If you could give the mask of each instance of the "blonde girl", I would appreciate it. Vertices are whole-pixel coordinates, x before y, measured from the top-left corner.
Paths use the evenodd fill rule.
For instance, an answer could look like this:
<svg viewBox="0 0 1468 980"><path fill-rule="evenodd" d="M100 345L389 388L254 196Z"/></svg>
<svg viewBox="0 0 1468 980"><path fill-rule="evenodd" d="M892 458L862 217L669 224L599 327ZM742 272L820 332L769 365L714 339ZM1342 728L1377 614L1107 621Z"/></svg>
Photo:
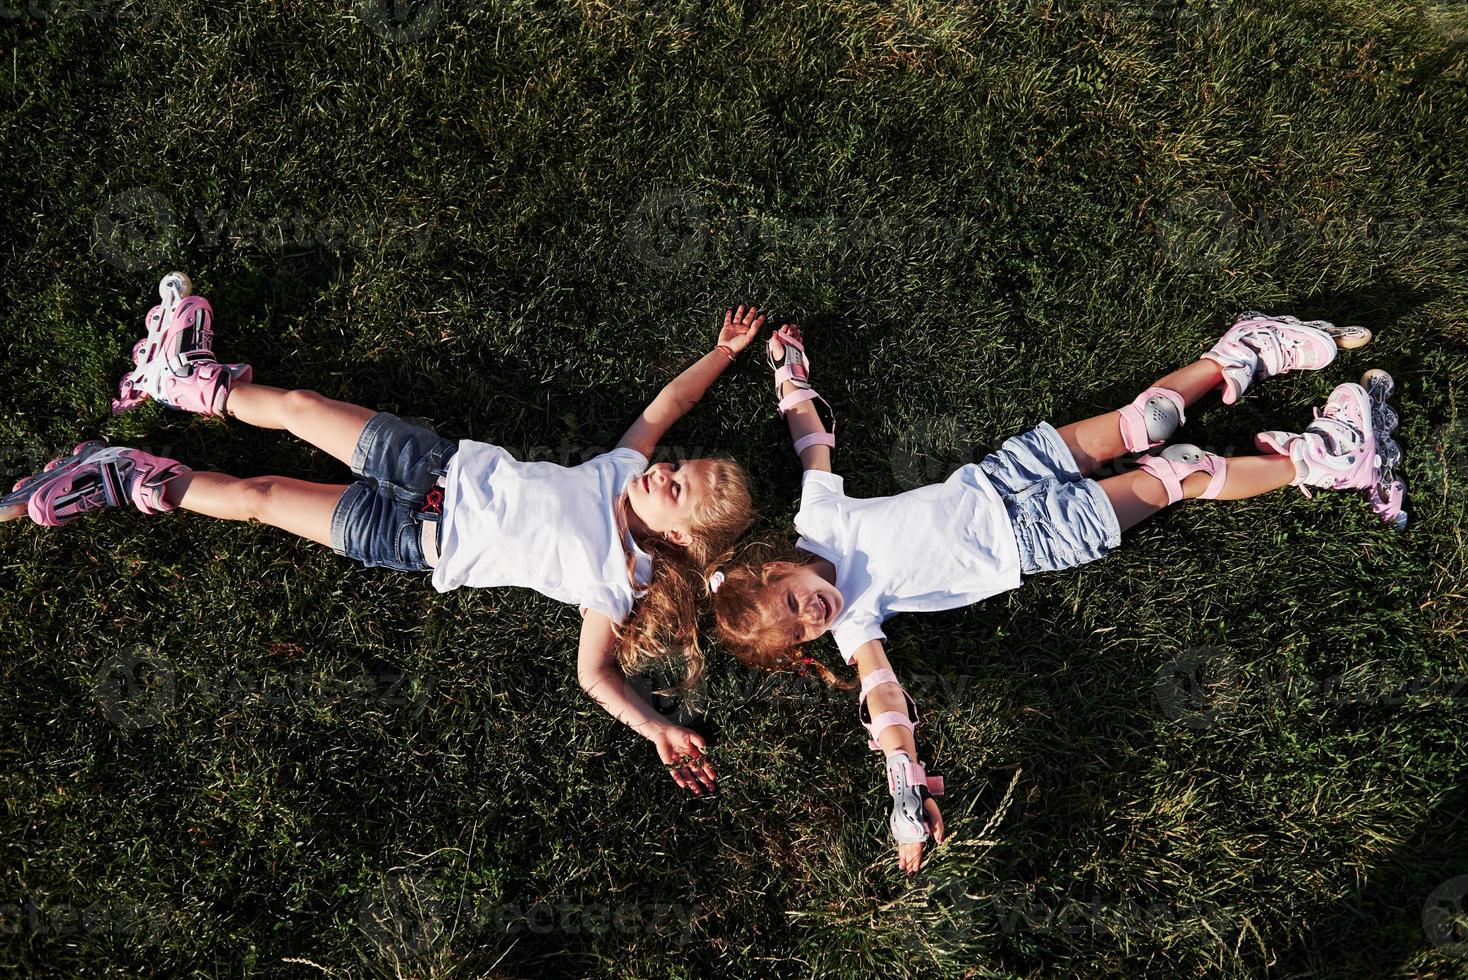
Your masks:
<svg viewBox="0 0 1468 980"><path fill-rule="evenodd" d="M575 466L517 460L502 447L470 440L453 441L396 417L305 390L284 390L255 383L249 364L220 364L213 353L212 309L184 274L172 273L159 284L161 303L147 315L148 332L133 350L134 368L122 381L113 411L123 412L150 398L177 410L227 417L262 428L285 430L350 466L357 479L350 484L320 484L282 476L239 477L200 470L134 449L87 441L24 481L0 502L0 519L28 515L39 525L60 526L94 510L131 504L148 515L180 509L223 520L264 522L367 565L429 575L435 588L521 586L578 606L583 616L577 662L579 685L609 713L652 742L677 784L699 794L713 790L716 777L698 733L674 724L650 707L623 676L668 650L683 651L689 685L703 665L694 627L708 569L751 523L752 511L744 471L730 460L697 458L649 465L661 437L690 409L757 334L764 320L753 308L727 311L716 346L661 390L611 451Z"/></svg>

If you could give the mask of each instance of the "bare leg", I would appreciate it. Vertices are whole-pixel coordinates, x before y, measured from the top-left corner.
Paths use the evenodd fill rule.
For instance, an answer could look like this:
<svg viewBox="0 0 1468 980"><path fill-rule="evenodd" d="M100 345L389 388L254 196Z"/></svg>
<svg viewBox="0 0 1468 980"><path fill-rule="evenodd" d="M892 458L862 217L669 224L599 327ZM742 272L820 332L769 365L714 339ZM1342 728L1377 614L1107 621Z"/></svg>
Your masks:
<svg viewBox="0 0 1468 980"><path fill-rule="evenodd" d="M195 471L171 481L165 489L165 499L173 506L219 519L237 521L260 521L322 545L331 546L331 527L334 509L348 485L326 485L277 476L265 476L243 479L216 472ZM27 506L22 502L0 511L0 522L15 520L25 515Z"/></svg>
<svg viewBox="0 0 1468 980"><path fill-rule="evenodd" d="M243 479L220 473L199 471L174 480L167 486L166 499L180 508L220 519L239 521L257 520L320 544L331 546L331 524L335 506L348 486L319 484L280 476L265 476Z"/></svg>
<svg viewBox="0 0 1468 980"><path fill-rule="evenodd" d="M1289 457L1276 455L1229 458L1226 482L1217 499L1226 500L1239 500L1267 493L1290 484L1296 476L1296 466ZM1113 505L1123 532L1167 507L1167 493L1160 480L1141 470L1102 480L1099 484ZM1205 491L1210 481L1207 473L1195 473L1184 479L1182 484L1184 499L1196 498Z"/></svg>
<svg viewBox="0 0 1468 980"><path fill-rule="evenodd" d="M328 398L314 391L281 389L257 384L235 384L231 389L225 408L228 414L248 424L263 428L288 430L294 435L349 465L364 424L377 413L361 406Z"/></svg>
<svg viewBox="0 0 1468 980"><path fill-rule="evenodd" d="M1075 458L1082 474L1093 473L1101 464L1124 455L1128 452L1121 437L1119 412L1113 411L1062 427L1058 431ZM1183 398L1186 405L1191 405L1222 382L1221 366L1211 360L1201 359L1157 380L1150 387L1163 387L1178 392Z"/></svg>

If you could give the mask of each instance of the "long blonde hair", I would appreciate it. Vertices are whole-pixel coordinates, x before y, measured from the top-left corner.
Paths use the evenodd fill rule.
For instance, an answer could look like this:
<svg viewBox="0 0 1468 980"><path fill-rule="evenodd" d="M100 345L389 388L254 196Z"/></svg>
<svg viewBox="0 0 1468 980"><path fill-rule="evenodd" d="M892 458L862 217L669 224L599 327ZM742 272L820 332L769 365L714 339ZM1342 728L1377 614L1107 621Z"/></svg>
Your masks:
<svg viewBox="0 0 1468 980"><path fill-rule="evenodd" d="M746 666L766 672L795 672L802 675L813 672L829 685L843 689L854 688L855 682L842 680L824 665L805 654L803 647L790 644L788 627L776 625L769 611L779 607L779 600L770 598L770 587L789 573L814 560L815 556L796 550L785 537L752 542L743 549L739 558L723 569L724 579L711 601L719 640Z"/></svg>
<svg viewBox="0 0 1468 980"><path fill-rule="evenodd" d="M681 547L655 533L632 530L633 540L652 557L651 579L627 620L618 629L617 659L625 674L637 673L669 654L681 653L685 661L683 679L676 687L659 693L689 693L697 687L704 671L705 659L699 642L697 626L701 600L709 594L707 578L720 563L728 560L739 537L751 526L754 515L746 474L740 465L727 458L708 458L710 473L702 502L692 519L690 544ZM628 529L626 494L617 505L617 520L623 532ZM635 589L642 588L635 576L635 557L627 554L628 575Z"/></svg>

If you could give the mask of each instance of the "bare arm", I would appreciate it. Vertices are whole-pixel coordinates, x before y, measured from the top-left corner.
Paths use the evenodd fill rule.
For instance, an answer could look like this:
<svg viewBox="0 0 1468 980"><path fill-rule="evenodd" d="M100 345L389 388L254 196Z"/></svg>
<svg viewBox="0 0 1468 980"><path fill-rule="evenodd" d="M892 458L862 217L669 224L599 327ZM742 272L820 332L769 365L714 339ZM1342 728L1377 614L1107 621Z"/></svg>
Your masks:
<svg viewBox="0 0 1468 980"><path fill-rule="evenodd" d="M702 357L661 390L619 441L618 448L629 447L649 457L654 453L660 440L673 425L694 407L740 351L744 350L765 322L756 308L740 305L737 310L727 310L716 348Z"/></svg>
<svg viewBox="0 0 1468 980"><path fill-rule="evenodd" d="M871 718L888 711L908 714L908 707L901 687L897 683L887 682L878 685L869 692L867 703ZM919 759L913 732L906 727L892 725L878 732L878 739L885 757L904 751L914 762ZM880 640L871 640L857 649L854 660L863 681L872 672L891 668ZM898 844L899 865L909 874L915 873L922 864L923 842ZM927 799L924 804L930 820L935 841L941 844L945 836L941 813L935 800Z"/></svg>
<svg viewBox="0 0 1468 980"><path fill-rule="evenodd" d="M716 776L711 765L703 755L704 741L698 733L675 725L654 709L628 683L615 659L616 637L612 621L602 613L588 609L584 614L578 649L578 682L584 691L616 719L653 742L676 783L700 796L705 790L713 792Z"/></svg>
<svg viewBox="0 0 1468 980"><path fill-rule="evenodd" d="M785 415L792 442L810 434L827 432L826 426L819 415L813 400L807 400L792 407ZM810 445L799 454L803 470L832 471L832 448L822 445ZM783 348L778 339L772 337L770 342L773 355L778 360L782 355ZM799 329L795 324L784 324L781 329L790 333L798 340L804 341ZM791 392L799 389L793 382L787 381L782 385L779 395L782 399Z"/></svg>

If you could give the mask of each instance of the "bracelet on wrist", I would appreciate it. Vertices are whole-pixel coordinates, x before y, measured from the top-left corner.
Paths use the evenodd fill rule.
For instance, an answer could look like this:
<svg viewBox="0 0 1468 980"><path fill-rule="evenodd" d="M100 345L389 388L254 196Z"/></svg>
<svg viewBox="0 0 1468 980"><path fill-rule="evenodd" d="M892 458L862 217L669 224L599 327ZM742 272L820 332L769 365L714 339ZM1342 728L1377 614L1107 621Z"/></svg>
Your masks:
<svg viewBox="0 0 1468 980"><path fill-rule="evenodd" d="M736 357L732 350L724 344L720 344L716 346L715 350L724 353L731 363L735 361Z"/></svg>

